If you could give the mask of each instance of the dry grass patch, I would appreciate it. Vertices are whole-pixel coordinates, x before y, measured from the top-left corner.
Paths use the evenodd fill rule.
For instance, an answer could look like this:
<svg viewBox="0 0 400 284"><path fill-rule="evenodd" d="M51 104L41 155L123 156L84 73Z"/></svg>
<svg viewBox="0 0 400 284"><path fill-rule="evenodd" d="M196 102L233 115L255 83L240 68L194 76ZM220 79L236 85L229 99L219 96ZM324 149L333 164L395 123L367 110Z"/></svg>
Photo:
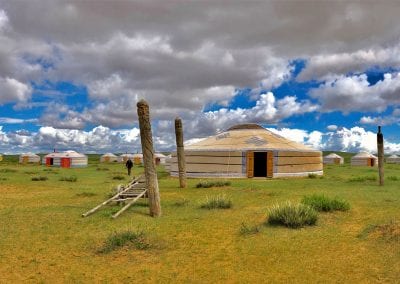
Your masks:
<svg viewBox="0 0 400 284"><path fill-rule="evenodd" d="M368 225L358 236L358 237L363 239L367 238L376 239L383 239L389 241L396 241L396 242L400 241L400 222L396 220L391 220L390 222L383 224L376 224Z"/></svg>

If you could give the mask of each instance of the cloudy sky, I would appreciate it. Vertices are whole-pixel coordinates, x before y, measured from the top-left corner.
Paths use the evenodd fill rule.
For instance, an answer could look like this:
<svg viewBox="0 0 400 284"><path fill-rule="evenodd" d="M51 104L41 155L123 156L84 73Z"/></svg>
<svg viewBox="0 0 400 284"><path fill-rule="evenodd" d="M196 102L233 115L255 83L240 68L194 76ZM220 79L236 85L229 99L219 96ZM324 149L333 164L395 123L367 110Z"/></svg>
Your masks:
<svg viewBox="0 0 400 284"><path fill-rule="evenodd" d="M154 138L157 150L168 150L174 147L173 119L178 115L184 119L185 141L211 135L235 124L250 122L258 123L284 136L324 150L359 151L376 149L376 125L383 125L387 152L400 152L400 2L395 0L371 1L180 1L147 0L139 1L59 1L55 0L7 1L0 0L0 152L15 153L28 151L41 152L69 149L87 152L135 152L140 149L136 102L143 97L150 103Z"/></svg>

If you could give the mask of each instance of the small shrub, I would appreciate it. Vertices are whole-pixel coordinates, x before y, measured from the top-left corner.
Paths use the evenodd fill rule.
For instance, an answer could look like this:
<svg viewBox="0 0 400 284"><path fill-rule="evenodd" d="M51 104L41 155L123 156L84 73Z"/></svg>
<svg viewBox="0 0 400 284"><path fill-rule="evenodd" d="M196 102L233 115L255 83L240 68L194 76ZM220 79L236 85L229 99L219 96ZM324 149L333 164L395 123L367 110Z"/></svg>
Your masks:
<svg viewBox="0 0 400 284"><path fill-rule="evenodd" d="M98 167L97 166L96 171L108 171L111 169L103 167L102 167Z"/></svg>
<svg viewBox="0 0 400 284"><path fill-rule="evenodd" d="M136 249L143 250L150 248L150 245L146 238L146 236L144 232L140 230L134 231L129 230L121 232L115 232L110 235L105 241L103 246L99 249L98 253L108 253L115 250L128 245L133 245Z"/></svg>
<svg viewBox="0 0 400 284"><path fill-rule="evenodd" d="M353 177L348 179L349 182L361 182L372 181L376 181L377 179L377 177L375 176L364 176L360 177Z"/></svg>
<svg viewBox="0 0 400 284"><path fill-rule="evenodd" d="M183 207L188 205L189 202L190 201L184 198L182 198L182 199L175 202L172 204L176 207Z"/></svg>
<svg viewBox="0 0 400 284"><path fill-rule="evenodd" d="M323 195L312 195L310 196L306 196L302 199L301 203L302 203L311 207L318 211L330 212L335 211L346 211L350 209L350 205L347 201L341 200L337 198L330 198Z"/></svg>
<svg viewBox="0 0 400 284"><path fill-rule="evenodd" d="M125 178L125 176L120 175L116 175L111 178L114 180L124 180Z"/></svg>
<svg viewBox="0 0 400 284"><path fill-rule="evenodd" d="M240 235L251 235L259 233L261 230L260 226L256 225L248 225L243 222L241 225L240 229L239 231Z"/></svg>
<svg viewBox="0 0 400 284"><path fill-rule="evenodd" d="M307 205L301 204L294 204L290 202L286 202L286 203L274 205L273 207L269 209L267 222L272 225L283 225L292 228L299 228L308 225L315 225L317 221L318 217L318 213L314 209Z"/></svg>
<svg viewBox="0 0 400 284"><path fill-rule="evenodd" d="M32 177L31 180L34 181L45 181L49 179L45 176L35 176L37 177Z"/></svg>
<svg viewBox="0 0 400 284"><path fill-rule="evenodd" d="M196 186L196 188L204 188L219 187L230 186L231 184L231 182L229 181L207 181L203 182L199 182Z"/></svg>
<svg viewBox="0 0 400 284"><path fill-rule="evenodd" d="M66 176L62 177L58 180L60 181L75 182L77 182L77 177L75 176L70 176L68 177Z"/></svg>
<svg viewBox="0 0 400 284"><path fill-rule="evenodd" d="M312 179L316 179L317 177L317 175L315 174L310 173L309 175L308 173L308 178Z"/></svg>
<svg viewBox="0 0 400 284"><path fill-rule="evenodd" d="M2 177L0 177L0 181L4 181L8 180L8 178Z"/></svg>
<svg viewBox="0 0 400 284"><path fill-rule="evenodd" d="M76 196L81 197L91 197L96 195L95 193L89 192L84 192L80 193L77 193Z"/></svg>
<svg viewBox="0 0 400 284"><path fill-rule="evenodd" d="M0 173L14 173L18 171L15 169L3 168L5 169L0 169Z"/></svg>
<svg viewBox="0 0 400 284"><path fill-rule="evenodd" d="M396 176L388 176L387 179L393 181L397 181L400 179Z"/></svg>
<svg viewBox="0 0 400 284"><path fill-rule="evenodd" d="M220 194L222 195L219 195L212 197L207 196L205 201L200 205L200 208L212 210L210 209L228 209L232 207L232 202L229 198L228 200L224 194Z"/></svg>

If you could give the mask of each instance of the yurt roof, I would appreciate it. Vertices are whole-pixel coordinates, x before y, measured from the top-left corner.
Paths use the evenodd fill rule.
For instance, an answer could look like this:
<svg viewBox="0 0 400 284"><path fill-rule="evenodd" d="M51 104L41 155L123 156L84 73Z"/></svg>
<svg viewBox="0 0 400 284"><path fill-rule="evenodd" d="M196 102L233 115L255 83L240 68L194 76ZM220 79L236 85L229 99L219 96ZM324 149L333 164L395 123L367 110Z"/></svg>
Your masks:
<svg viewBox="0 0 400 284"><path fill-rule="evenodd" d="M155 156L159 158L165 158L168 156L163 155L165 154L159 153L155 153Z"/></svg>
<svg viewBox="0 0 400 284"><path fill-rule="evenodd" d="M327 158L343 158L335 153L332 153L324 157Z"/></svg>
<svg viewBox="0 0 400 284"><path fill-rule="evenodd" d="M353 158L377 158L377 157L367 152L361 152L352 157Z"/></svg>
<svg viewBox="0 0 400 284"><path fill-rule="evenodd" d="M101 156L106 157L115 157L117 156L112 153L106 153Z"/></svg>
<svg viewBox="0 0 400 284"><path fill-rule="evenodd" d="M62 156L65 157L87 157L83 154L79 153L78 152L69 150L70 151L66 151L62 153Z"/></svg>
<svg viewBox="0 0 400 284"><path fill-rule="evenodd" d="M133 154L132 157L137 157L142 158L143 156L143 154L139 153L135 153L137 154Z"/></svg>
<svg viewBox="0 0 400 284"><path fill-rule="evenodd" d="M121 154L120 157L125 157L132 158L135 156L132 154Z"/></svg>
<svg viewBox="0 0 400 284"><path fill-rule="evenodd" d="M29 152L28 153L24 153L19 156L26 156L37 157L41 157L33 153Z"/></svg>
<svg viewBox="0 0 400 284"><path fill-rule="evenodd" d="M59 157L63 156L63 153L61 152L54 152L50 153L46 155L45 154L45 158L49 157L50 158L55 157Z"/></svg>
<svg viewBox="0 0 400 284"><path fill-rule="evenodd" d="M277 150L300 151L316 151L316 150L299 143L289 140L255 124L246 124L242 125L237 125L230 128L226 131L216 135L212 136L190 145L186 146L185 150L197 151L208 150L206 151L247 150Z"/></svg>
<svg viewBox="0 0 400 284"><path fill-rule="evenodd" d="M388 158L399 158L399 156L398 156L394 154L394 155L389 156Z"/></svg>

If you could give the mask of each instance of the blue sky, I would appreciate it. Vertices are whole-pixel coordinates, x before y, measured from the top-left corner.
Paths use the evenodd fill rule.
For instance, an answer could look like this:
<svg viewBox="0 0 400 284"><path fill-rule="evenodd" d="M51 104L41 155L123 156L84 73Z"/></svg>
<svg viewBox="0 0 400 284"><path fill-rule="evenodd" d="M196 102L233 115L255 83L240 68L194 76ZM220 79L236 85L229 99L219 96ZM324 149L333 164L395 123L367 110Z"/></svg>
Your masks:
<svg viewBox="0 0 400 284"><path fill-rule="evenodd" d="M399 122L400 118L400 35L399 5L386 2L376 5L349 1L345 3L323 2L317 7L310 2L253 2L245 4L239 1L226 5L217 1L181 5L177 2L137 1L90 3L56 1L40 5L25 2L0 1L0 152L15 153L30 151L47 152L54 148L93 152L135 152L140 149L135 102L144 97L151 105L154 138L157 150L169 150L174 148L173 119L180 115L184 121L186 141L214 134L238 123L258 123L286 137L323 150L352 151L375 151L375 133L378 125L383 125L386 142L386 152L400 152ZM297 9L305 4L309 9Z"/></svg>

